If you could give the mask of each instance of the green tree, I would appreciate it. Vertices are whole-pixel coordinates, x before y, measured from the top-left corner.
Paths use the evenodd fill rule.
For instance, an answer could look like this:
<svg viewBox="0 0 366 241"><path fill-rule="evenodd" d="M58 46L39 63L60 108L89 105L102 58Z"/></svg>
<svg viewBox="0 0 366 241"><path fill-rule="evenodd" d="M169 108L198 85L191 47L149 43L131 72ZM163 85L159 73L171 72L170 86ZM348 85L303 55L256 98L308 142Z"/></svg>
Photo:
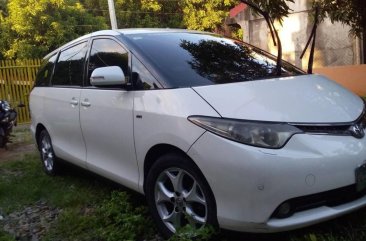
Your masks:
<svg viewBox="0 0 366 241"><path fill-rule="evenodd" d="M0 21L4 19L3 18L7 15L7 9L6 4L7 6L7 1L5 0L0 0Z"/></svg>
<svg viewBox="0 0 366 241"><path fill-rule="evenodd" d="M281 22L283 18L288 16L288 15L293 10L289 8L288 3L294 3L294 0L270 0L272 1L265 0L258 0L252 1L254 0L243 1L250 3L248 4L253 4L257 6L263 11L268 13L270 17L274 20L277 20ZM253 13L259 14L259 12L254 8L251 9L255 12Z"/></svg>
<svg viewBox="0 0 366 241"><path fill-rule="evenodd" d="M350 33L357 36L362 37L362 35L366 29L366 0L350 0L346 1L340 0L313 0L313 7L320 7L320 14L322 18L329 17L333 22L338 21L347 25L351 27Z"/></svg>
<svg viewBox="0 0 366 241"><path fill-rule="evenodd" d="M224 20L228 15L231 8L242 1L238 0L214 0L210 1L200 0L184 0L183 9L183 13L184 15L183 20L184 24L188 29L203 30L207 30L211 31L221 26ZM261 9L269 13L269 14L272 19L281 21L283 17L286 17L291 11L287 4L289 2L293 2L293 0L270 0L272 1L264 0L249 0L248 2L253 4L257 6ZM253 9L254 13L260 13L254 9Z"/></svg>
<svg viewBox="0 0 366 241"><path fill-rule="evenodd" d="M4 57L3 53L5 50L7 46L6 44L7 40L7 29L4 22L7 15L7 1L5 0L0 0L0 39L0 59L3 59Z"/></svg>
<svg viewBox="0 0 366 241"><path fill-rule="evenodd" d="M232 8L239 1L235 0L213 0L209 1L203 0L184 0L183 9L183 22L185 26L189 29L200 30L206 30L211 31L217 28L222 24L224 19L228 16L230 8Z"/></svg>
<svg viewBox="0 0 366 241"><path fill-rule="evenodd" d="M119 28L154 27L162 27L160 28L168 27L172 28L183 27L182 22L182 0L115 0L115 7L118 25ZM103 16L109 25L110 21L108 9L108 5L106 0L79 0L84 5L86 10L96 16Z"/></svg>
<svg viewBox="0 0 366 241"><path fill-rule="evenodd" d="M105 22L108 26L109 27L110 26L110 22L108 6L108 0L79 0L79 2L83 5L85 10L90 14L94 16L96 16L103 17Z"/></svg>
<svg viewBox="0 0 366 241"><path fill-rule="evenodd" d="M182 17L180 9L180 1L178 0L161 1L155 0L116 0L115 4L117 19L119 28L154 27L182 27Z"/></svg>
<svg viewBox="0 0 366 241"><path fill-rule="evenodd" d="M74 0L9 0L8 7L8 15L2 23L3 33L0 39L2 48L1 50L4 56L8 58L39 58L43 56L48 52L73 39L89 32L108 28L103 17L95 17L88 13L78 1Z"/></svg>

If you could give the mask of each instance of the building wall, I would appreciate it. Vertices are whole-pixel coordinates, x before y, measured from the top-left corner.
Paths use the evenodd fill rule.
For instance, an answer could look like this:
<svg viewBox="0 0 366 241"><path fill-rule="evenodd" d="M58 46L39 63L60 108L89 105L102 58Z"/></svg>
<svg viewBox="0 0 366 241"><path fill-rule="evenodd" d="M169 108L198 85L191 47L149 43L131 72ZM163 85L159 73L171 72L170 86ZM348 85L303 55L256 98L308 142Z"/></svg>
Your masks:
<svg viewBox="0 0 366 241"><path fill-rule="evenodd" d="M366 83L365 79L366 73L366 64L361 65L343 66L332 67L328 67L318 68L314 69L314 73L315 73L327 76L330 79L335 81L343 86L348 89L361 96L366 98Z"/></svg>
<svg viewBox="0 0 366 241"><path fill-rule="evenodd" d="M316 48L314 62L314 67L350 65L355 64L360 64L361 57L360 54L361 52L359 40L354 38L349 35L349 27L338 23L331 23L328 18L318 26ZM299 58L303 50L310 35L313 25L312 17L310 15L311 4L309 0L298 0L289 6L294 12L284 19L282 25L276 22L275 24L280 36L283 48L283 58L288 61L303 69L307 69L308 58L310 50L310 46L302 61ZM244 41L248 42L253 45L259 47L277 55L277 49L273 44L269 29L263 17L252 15L250 10L246 9L235 17L236 22L244 29Z"/></svg>

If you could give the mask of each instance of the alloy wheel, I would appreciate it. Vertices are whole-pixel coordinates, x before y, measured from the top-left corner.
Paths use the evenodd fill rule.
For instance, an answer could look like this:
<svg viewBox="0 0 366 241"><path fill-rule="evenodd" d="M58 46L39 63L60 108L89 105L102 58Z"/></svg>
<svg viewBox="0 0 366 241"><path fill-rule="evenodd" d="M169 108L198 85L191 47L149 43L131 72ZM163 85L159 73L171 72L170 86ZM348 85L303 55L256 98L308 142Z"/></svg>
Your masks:
<svg viewBox="0 0 366 241"><path fill-rule="evenodd" d="M52 172L54 167L54 156L52 147L51 142L49 137L45 135L42 139L41 142L41 149L40 147L42 159L45 169L49 172Z"/></svg>
<svg viewBox="0 0 366 241"><path fill-rule="evenodd" d="M198 228L206 224L207 220L207 212L208 214L206 198L200 186L195 178L186 171L180 168L169 168L160 173L155 184L155 202L158 213L162 221L171 232L175 233L177 229L186 225L189 224L194 227Z"/></svg>

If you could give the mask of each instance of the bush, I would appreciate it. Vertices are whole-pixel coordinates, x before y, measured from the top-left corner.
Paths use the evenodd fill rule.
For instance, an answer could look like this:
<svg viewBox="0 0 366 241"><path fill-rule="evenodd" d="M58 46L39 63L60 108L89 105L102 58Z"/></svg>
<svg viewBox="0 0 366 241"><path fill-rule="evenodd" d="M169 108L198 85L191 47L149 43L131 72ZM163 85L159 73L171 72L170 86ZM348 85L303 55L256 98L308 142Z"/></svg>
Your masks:
<svg viewBox="0 0 366 241"><path fill-rule="evenodd" d="M132 206L127 193L114 191L112 192L110 200L105 200L97 210L99 231L100 240L112 241L129 240L139 240L143 238L153 236L154 231L153 228L153 224L150 218L148 218L147 209L144 205L136 208Z"/></svg>

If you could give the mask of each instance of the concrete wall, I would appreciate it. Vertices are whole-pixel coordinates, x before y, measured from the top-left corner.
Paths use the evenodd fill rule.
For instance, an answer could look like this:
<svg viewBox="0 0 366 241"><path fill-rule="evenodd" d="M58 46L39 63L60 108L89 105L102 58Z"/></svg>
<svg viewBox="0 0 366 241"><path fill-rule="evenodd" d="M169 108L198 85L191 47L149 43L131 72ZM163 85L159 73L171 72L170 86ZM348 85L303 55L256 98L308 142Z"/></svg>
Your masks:
<svg viewBox="0 0 366 241"><path fill-rule="evenodd" d="M314 67L350 65L355 64L359 64L361 59L360 53L361 53L359 40L349 36L349 27L338 23L332 23L327 19L319 25L317 33L316 51L315 52ZM294 12L284 19L282 26L278 23L275 23L281 39L283 47L283 58L288 61L303 69L307 69L308 61L309 49L303 60L298 59L300 56L310 35L313 24L312 18L309 15L310 4L308 0L298 0L289 6ZM260 16L255 16L250 13L250 10L246 10L235 17L236 22L244 29L244 41L259 47L277 55L277 49L273 44L271 36L267 25L264 19Z"/></svg>

